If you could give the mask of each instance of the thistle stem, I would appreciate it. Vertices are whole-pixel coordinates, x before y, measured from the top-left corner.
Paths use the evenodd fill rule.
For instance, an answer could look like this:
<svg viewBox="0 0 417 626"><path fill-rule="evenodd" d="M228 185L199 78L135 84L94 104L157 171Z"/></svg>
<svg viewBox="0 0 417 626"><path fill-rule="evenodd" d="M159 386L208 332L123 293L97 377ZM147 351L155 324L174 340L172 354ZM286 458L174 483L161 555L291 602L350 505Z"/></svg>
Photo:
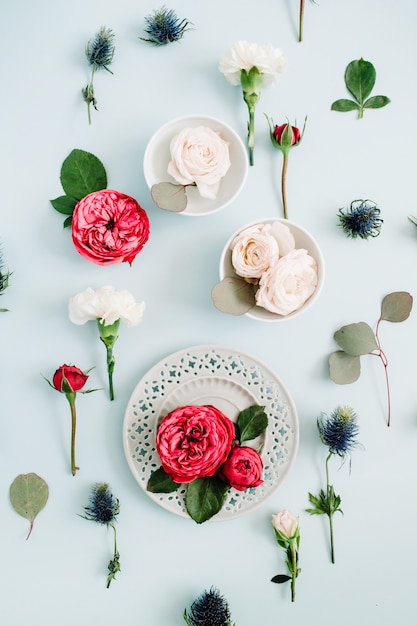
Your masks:
<svg viewBox="0 0 417 626"><path fill-rule="evenodd" d="M281 186L282 198L284 218L288 219L287 211L286 190L286 179L288 163L288 154L284 153L283 157L283 161L281 181Z"/></svg>
<svg viewBox="0 0 417 626"><path fill-rule="evenodd" d="M304 10L305 0L300 0L299 20L299 41L300 43L303 39L303 26Z"/></svg>
<svg viewBox="0 0 417 626"><path fill-rule="evenodd" d="M75 476L77 470L79 470L75 463L75 449L76 427L76 412L75 403L73 399L69 399L69 401L71 412L71 471L73 476Z"/></svg>
<svg viewBox="0 0 417 626"><path fill-rule="evenodd" d="M333 513L329 511L328 515L329 521L330 539L330 543L331 561L334 565L335 562L334 549L334 543L333 520ZM329 461L332 455L331 451L326 458L326 489L327 499L329 503L330 488L329 473Z"/></svg>

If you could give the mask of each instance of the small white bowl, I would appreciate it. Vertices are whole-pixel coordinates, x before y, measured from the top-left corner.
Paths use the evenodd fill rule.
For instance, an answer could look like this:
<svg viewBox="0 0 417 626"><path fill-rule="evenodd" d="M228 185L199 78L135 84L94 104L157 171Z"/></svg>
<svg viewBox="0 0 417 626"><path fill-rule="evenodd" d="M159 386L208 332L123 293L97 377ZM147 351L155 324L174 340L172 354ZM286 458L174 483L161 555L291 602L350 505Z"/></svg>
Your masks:
<svg viewBox="0 0 417 626"><path fill-rule="evenodd" d="M193 115L176 118L167 123L157 130L148 143L144 153L143 169L145 180L150 190L155 183L168 182L177 182L166 171L171 158L169 147L171 139L184 128L190 127L205 126L219 132L222 138L229 143L229 150L231 165L225 176L221 179L219 191L215 199L202 198L196 187L187 187L187 208L179 214L189 216L205 216L223 209L237 197L243 187L248 174L248 158L246 148L241 139L231 127L223 122L212 117L200 115Z"/></svg>
<svg viewBox="0 0 417 626"><path fill-rule="evenodd" d="M226 276L237 277L232 264L232 255L231 244L234 238L241 232L247 228L261 223L266 224L278 221L288 226L294 237L296 249L303 248L314 258L317 264L318 272L318 281L317 286L314 292L306 302L300 308L285 316L270 312L263 308L256 305L245 314L246 316L260 321L271 322L287 321L300 315L309 309L318 298L323 287L325 274L325 268L324 257L318 244L308 231L297 224L287 219L273 218L266 218L256 220L247 224L234 233L227 242L220 257L219 272L221 281Z"/></svg>

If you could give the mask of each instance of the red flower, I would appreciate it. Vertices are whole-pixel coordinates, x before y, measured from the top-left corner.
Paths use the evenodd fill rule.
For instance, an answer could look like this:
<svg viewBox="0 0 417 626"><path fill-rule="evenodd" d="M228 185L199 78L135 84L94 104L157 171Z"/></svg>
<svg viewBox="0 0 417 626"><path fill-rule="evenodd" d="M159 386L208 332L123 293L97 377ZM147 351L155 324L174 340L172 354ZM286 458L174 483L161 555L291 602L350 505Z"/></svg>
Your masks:
<svg viewBox="0 0 417 626"><path fill-rule="evenodd" d="M285 129L290 125L286 124L281 125L276 125L273 131L273 136L276 141L279 145L282 145L282 136ZM292 135L291 138L291 146L299 142L301 138L301 134L299 129L295 126L291 126Z"/></svg>
<svg viewBox="0 0 417 626"><path fill-rule="evenodd" d="M263 462L258 452L253 448L246 446L236 446L231 451L229 456L226 461L221 467L219 472L221 477L230 483L231 487L241 491L251 487L257 487L262 483L261 476L263 468Z"/></svg>
<svg viewBox="0 0 417 626"><path fill-rule="evenodd" d="M64 364L57 369L52 379L53 385L59 392L65 393L76 392L82 389L88 379L88 375L78 368L74 366Z"/></svg>
<svg viewBox="0 0 417 626"><path fill-rule="evenodd" d="M75 207L72 217L72 238L77 251L85 258L99 265L105 265L123 262L131 263L147 241L149 237L149 221L146 213L134 198L114 190L104 189L90 194L79 201Z"/></svg>
<svg viewBox="0 0 417 626"><path fill-rule="evenodd" d="M229 455L234 437L234 426L231 420L215 407L207 405L203 406L190 405L176 408L165 416L158 430L156 438L156 446L164 470L173 481L180 483L188 483L198 478L214 475L218 469L225 461Z"/></svg>

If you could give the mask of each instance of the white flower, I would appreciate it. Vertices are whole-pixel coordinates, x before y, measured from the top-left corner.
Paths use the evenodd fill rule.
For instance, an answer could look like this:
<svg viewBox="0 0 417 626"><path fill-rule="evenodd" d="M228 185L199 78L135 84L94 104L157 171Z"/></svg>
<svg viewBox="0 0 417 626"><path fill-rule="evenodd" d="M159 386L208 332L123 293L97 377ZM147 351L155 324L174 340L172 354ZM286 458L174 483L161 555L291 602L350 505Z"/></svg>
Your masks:
<svg viewBox="0 0 417 626"><path fill-rule="evenodd" d="M117 290L110 286L104 286L96 290L89 288L81 292L70 298L69 303L69 316L71 321L76 324L81 325L91 320L98 320L106 326L112 325L119 319L129 326L134 326L140 323L145 307L145 302L136 302L132 294L126 290Z"/></svg>
<svg viewBox="0 0 417 626"><path fill-rule="evenodd" d="M317 286L318 277L316 261L303 249L294 249L284 256L273 266L262 275L259 282L259 288L255 295L256 304L271 312L285 316L299 309L314 292Z"/></svg>
<svg viewBox="0 0 417 626"><path fill-rule="evenodd" d="M263 84L266 86L273 86L276 74L284 72L287 66L287 59L279 48L274 48L271 44L263 45L259 45L255 43L249 43L246 41L237 41L230 49L227 55L220 62L219 69L230 83L234 85L241 85L241 70L250 71L252 67L256 67L263 76Z"/></svg>
<svg viewBox="0 0 417 626"><path fill-rule="evenodd" d="M219 188L221 178L227 173L231 164L230 160L228 142L221 138L220 134L208 127L200 126L191 128L184 128L171 140L170 145L171 161L168 166L168 173L181 185L196 184L201 197L212 199L216 198Z"/></svg>
<svg viewBox="0 0 417 626"><path fill-rule="evenodd" d="M260 278L269 268L277 263L279 257L287 253L295 247L294 238L289 228L285 225L278 222L274 222L265 224L261 223L250 226L241 231L233 240L231 244L232 254L232 264L236 273L243 278Z"/></svg>
<svg viewBox="0 0 417 626"><path fill-rule="evenodd" d="M282 533L286 538L290 539L294 537L297 533L299 526L299 518L293 515L288 510L284 510L272 516L272 524L274 528L278 533Z"/></svg>

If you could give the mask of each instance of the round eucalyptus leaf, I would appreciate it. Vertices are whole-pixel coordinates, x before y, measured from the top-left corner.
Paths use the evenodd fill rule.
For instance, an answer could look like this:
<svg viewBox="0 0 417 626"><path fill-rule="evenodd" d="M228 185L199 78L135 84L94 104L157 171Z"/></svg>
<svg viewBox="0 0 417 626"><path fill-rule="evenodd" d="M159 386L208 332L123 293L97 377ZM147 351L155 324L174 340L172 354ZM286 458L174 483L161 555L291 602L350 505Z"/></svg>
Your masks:
<svg viewBox="0 0 417 626"><path fill-rule="evenodd" d="M246 313L255 306L255 301L254 294L255 286L237 277L225 277L213 287L211 294L212 300L216 308L223 312L238 316Z"/></svg>
<svg viewBox="0 0 417 626"><path fill-rule="evenodd" d="M401 322L405 320L409 317L413 303L413 297L407 292L394 292L385 296L382 302L381 309L381 319L386 321L395 322Z"/></svg>
<svg viewBox="0 0 417 626"><path fill-rule="evenodd" d="M163 182L152 185L151 194L153 200L158 207L165 210L173 212L180 212L184 211L187 205L187 198L185 186L167 182Z"/></svg>
<svg viewBox="0 0 417 626"><path fill-rule="evenodd" d="M330 377L336 384L349 384L355 382L360 376L360 356L352 356L347 354L343 351L336 351L331 354L329 358L329 369Z"/></svg>
<svg viewBox="0 0 417 626"><path fill-rule="evenodd" d="M30 521L30 526L27 538L28 539L32 531L35 518L38 514L45 506L48 500L49 492L47 483L35 473L29 473L17 476L12 483L10 487L10 502L17 513Z"/></svg>
<svg viewBox="0 0 417 626"><path fill-rule="evenodd" d="M374 332L368 324L364 322L360 322L344 326L334 334L334 339L342 349L346 353L351 356L358 356L371 353L379 348Z"/></svg>

